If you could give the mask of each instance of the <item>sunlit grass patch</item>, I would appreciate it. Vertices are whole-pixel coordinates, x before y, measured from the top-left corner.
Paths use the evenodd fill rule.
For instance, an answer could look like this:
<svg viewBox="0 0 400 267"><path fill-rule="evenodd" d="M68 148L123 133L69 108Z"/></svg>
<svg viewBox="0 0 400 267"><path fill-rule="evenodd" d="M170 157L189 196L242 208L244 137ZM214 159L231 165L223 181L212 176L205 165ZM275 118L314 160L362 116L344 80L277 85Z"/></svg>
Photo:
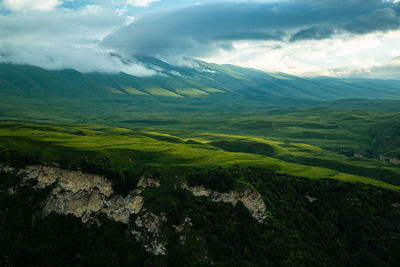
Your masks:
<svg viewBox="0 0 400 267"><path fill-rule="evenodd" d="M145 87L147 88L143 88L152 95L157 96L161 96L178 97L182 97L182 96L164 88L158 87Z"/></svg>
<svg viewBox="0 0 400 267"><path fill-rule="evenodd" d="M199 167L207 168L224 167L230 167L235 165L261 167L271 171L297 176L312 178L331 178L344 181L365 183L383 187L398 191L398 187L377 179L393 177L400 174L399 169L376 160L360 159L351 160L344 156L310 145L298 143L286 143L268 140L262 138L208 133L188 133L184 138L154 131L138 130L104 126L74 124L62 126L31 123L20 123L0 122L0 148L7 148L35 155L45 162L50 162L65 157L78 162L81 156L88 154L100 158L106 156L111 160L123 166L147 166L146 168L156 168L173 169Z"/></svg>

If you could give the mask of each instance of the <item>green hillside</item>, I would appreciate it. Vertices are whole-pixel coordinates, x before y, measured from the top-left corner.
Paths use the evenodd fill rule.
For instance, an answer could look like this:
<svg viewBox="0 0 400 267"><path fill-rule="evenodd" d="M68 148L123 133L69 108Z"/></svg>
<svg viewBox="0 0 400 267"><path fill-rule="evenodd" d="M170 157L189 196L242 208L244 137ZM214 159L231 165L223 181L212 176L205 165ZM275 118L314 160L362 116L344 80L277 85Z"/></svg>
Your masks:
<svg viewBox="0 0 400 267"><path fill-rule="evenodd" d="M136 77L126 74L81 73L71 70L50 71L31 66L0 64L0 118L13 120L46 121L52 124L56 123L104 125L122 127L128 131L151 131L165 133L180 141L163 143L167 148L153 151L146 148L148 142L161 139L147 136L144 147L130 147L137 150L149 152L142 164L192 166L262 165L287 174L311 177L327 177L357 180L361 176L380 180L393 184L398 184L398 167L376 160L383 156L395 160L400 157L399 111L400 107L398 81L392 80L339 79L323 77L308 79L282 74L269 74L261 71L229 65L219 65L193 60L194 68L173 66L154 58L138 57L148 68L156 68L164 74L145 78ZM3 137L4 143L17 144L27 137L13 132ZM310 153L303 149L297 149L294 144L307 144L323 150L325 154ZM265 140L276 142L273 154ZM82 139L78 139L75 148L83 148ZM365 98L360 100L350 98L355 96ZM24 137L19 142L13 139ZM186 155L197 155L192 159ZM185 144L191 139L193 144ZM118 149L126 149L118 144Z"/></svg>
<svg viewBox="0 0 400 267"><path fill-rule="evenodd" d="M96 98L109 98L113 96L119 96L125 99L135 98L139 95L145 96L166 97L202 98L215 96L222 97L241 97L290 98L315 100L333 100L354 98L373 99L400 99L399 85L400 81L390 80L343 79L329 78L304 78L283 74L271 74L253 69L248 69L230 65L220 65L192 60L193 68L173 66L154 58L138 57L148 69L156 69L159 74L151 77L137 77L122 73L113 74L95 73L81 73L71 70L50 71L31 66L3 64L0 65L0 94L4 96L14 95L43 97Z"/></svg>
<svg viewBox="0 0 400 267"><path fill-rule="evenodd" d="M219 166L228 167L236 165L245 166L257 166L273 172L311 178L330 178L344 181L361 182L395 190L400 190L400 169L389 164L376 160L357 158L350 158L313 146L299 143L281 142L249 137L206 133L188 138L182 138L158 132L90 125L54 125L5 121L0 123L0 146L2 153L2 162L9 161L16 157L27 157L40 162L53 162L70 166L79 166L83 156L96 161L105 157L118 164L118 169L141 170L148 168L165 172L181 173L193 167L214 168Z"/></svg>

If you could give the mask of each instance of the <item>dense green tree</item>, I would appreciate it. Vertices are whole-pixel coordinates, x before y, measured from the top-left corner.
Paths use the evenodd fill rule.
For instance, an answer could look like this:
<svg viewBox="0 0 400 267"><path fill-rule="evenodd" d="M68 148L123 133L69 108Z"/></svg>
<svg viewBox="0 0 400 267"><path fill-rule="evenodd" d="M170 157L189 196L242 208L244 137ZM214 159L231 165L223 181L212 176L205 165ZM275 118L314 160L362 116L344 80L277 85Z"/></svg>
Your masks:
<svg viewBox="0 0 400 267"><path fill-rule="evenodd" d="M260 168L233 168L228 169L204 170L195 169L187 177L207 177L211 180L226 177L232 180L232 187L237 179L249 183L262 195L270 214L266 223L260 223L250 216L248 211L240 201L235 207L227 203L216 203L205 197L194 197L190 192L167 183L157 187L146 188L143 193L145 208L157 214L165 213L169 221L164 231L168 241L167 255L162 257L148 254L140 243L135 240L125 225L112 221L101 215L97 218L99 224L84 224L76 217L53 214L43 217L40 213L43 203L52 188L41 190L34 189L35 181L25 182L20 174L9 172L0 172L0 260L4 266L208 266L271 266L399 266L400 236L400 193L361 184L350 184L327 179L313 180L272 173ZM186 218L190 218L191 226L184 230L186 242L182 243L180 235L174 231L172 225L182 224Z"/></svg>

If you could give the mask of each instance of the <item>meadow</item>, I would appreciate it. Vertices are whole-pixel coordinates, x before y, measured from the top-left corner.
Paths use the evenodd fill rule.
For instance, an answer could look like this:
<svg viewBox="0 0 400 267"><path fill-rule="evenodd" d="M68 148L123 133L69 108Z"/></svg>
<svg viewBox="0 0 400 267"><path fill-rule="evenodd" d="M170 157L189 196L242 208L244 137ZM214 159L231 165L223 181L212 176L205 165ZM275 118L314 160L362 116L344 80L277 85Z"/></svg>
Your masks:
<svg viewBox="0 0 400 267"><path fill-rule="evenodd" d="M229 167L236 165L259 167L278 173L311 178L330 178L353 182L360 182L398 191L400 187L400 169L393 165L374 159L349 157L326 150L319 147L302 143L285 142L245 136L190 132L186 131L179 136L153 131L84 124L54 124L33 122L4 121L0 122L0 148L4 151L14 151L28 154L41 162L58 163L67 161L71 164L78 164L83 156L93 159L100 159L105 157L118 165L122 169L156 170L165 173L174 173L178 175L193 167L202 168Z"/></svg>
<svg viewBox="0 0 400 267"><path fill-rule="evenodd" d="M261 167L279 173L312 178L331 178L349 181L359 181L394 189L400 186L400 166L378 160L383 156L386 160L400 158L400 104L397 87L398 81L382 80L320 78L306 79L283 74L273 74L227 65L220 65L197 62L200 66L214 72L207 72L197 69L172 66L150 58L144 58L145 62L164 69L181 73L183 77L161 76L146 78L133 77L123 73L116 74L80 73L72 70L50 71L30 66L15 66L4 64L0 66L0 108L0 147L31 154L36 158L46 162L62 162L78 166L83 155L89 159L105 158L122 169L172 170L177 173L195 167L205 168L224 167L235 165ZM358 96L365 99L353 99Z"/></svg>

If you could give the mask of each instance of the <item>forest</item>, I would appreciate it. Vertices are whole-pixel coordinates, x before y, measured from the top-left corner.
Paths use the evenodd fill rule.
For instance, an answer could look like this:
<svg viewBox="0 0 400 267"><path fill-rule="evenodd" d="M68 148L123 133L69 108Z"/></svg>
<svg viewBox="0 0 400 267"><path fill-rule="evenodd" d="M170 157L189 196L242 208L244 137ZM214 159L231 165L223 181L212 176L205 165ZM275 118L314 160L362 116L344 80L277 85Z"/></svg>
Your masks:
<svg viewBox="0 0 400 267"><path fill-rule="evenodd" d="M22 175L15 172L0 171L0 256L5 266L166 266L357 266L396 266L400 264L398 253L400 249L400 193L359 183L353 184L327 179L314 180L278 174L252 167L244 168L234 168L209 170L195 169L189 171L187 179L190 184L203 184L210 189L227 190L238 181L245 181L260 192L270 214L266 223L260 223L249 216L248 212L240 202L234 207L229 204L212 202L206 197L195 197L188 191L176 188L167 182L156 188L147 188L144 192L145 207L156 214L165 213L170 224L179 223L189 216L193 225L188 231L185 243L180 242L175 232L166 232L168 240L168 251L166 256L155 256L146 252L141 244L129 232L130 227L113 221L100 213L97 218L98 224L83 224L79 218L52 213L48 216L41 215L41 210L51 188L39 190L34 187L34 180L24 180Z"/></svg>

